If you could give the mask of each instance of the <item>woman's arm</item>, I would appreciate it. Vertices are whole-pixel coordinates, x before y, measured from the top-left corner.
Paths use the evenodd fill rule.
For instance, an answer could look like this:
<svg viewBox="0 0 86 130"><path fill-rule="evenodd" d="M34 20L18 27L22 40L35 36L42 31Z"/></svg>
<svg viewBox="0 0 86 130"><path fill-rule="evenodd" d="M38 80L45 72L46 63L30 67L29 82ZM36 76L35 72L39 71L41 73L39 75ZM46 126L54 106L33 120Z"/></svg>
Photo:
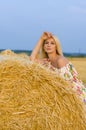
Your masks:
<svg viewBox="0 0 86 130"><path fill-rule="evenodd" d="M41 36L39 40L32 51L31 55L30 56L30 60L34 61L36 58L41 46L42 46L43 40L43 38Z"/></svg>
<svg viewBox="0 0 86 130"><path fill-rule="evenodd" d="M38 41L32 52L30 56L30 60L35 61L37 59L37 55L39 51L41 46L42 46L44 40L45 40L49 37L51 37L51 33L45 32L44 32Z"/></svg>

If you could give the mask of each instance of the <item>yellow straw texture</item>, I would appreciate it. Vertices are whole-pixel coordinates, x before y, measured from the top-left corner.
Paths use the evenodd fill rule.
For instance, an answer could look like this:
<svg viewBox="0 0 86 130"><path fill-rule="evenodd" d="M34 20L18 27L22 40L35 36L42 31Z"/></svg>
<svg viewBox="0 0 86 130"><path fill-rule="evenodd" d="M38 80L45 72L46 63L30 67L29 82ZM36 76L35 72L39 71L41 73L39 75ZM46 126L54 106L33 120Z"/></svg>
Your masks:
<svg viewBox="0 0 86 130"><path fill-rule="evenodd" d="M46 68L39 64L30 61L28 56L24 54L16 54L10 50L6 50L6 51L1 52L0 57L0 130L86 130L86 118L85 107L84 105L77 96L70 88L67 83L55 74Z"/></svg>

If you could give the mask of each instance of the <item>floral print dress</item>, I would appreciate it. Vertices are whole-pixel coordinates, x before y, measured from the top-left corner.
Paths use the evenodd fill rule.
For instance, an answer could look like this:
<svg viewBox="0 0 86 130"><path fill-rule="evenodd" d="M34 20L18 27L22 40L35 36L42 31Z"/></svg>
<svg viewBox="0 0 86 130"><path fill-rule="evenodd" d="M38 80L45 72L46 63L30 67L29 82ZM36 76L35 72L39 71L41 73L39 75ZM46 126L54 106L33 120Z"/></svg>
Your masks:
<svg viewBox="0 0 86 130"><path fill-rule="evenodd" d="M76 91L79 96L84 103L86 103L86 86L84 86L84 85L80 79L78 78L78 74L71 62L67 63L69 64L65 64L67 65L59 69L52 66L50 66L50 70L51 69L54 71L61 77L67 81L70 81L72 83L72 87L74 91Z"/></svg>

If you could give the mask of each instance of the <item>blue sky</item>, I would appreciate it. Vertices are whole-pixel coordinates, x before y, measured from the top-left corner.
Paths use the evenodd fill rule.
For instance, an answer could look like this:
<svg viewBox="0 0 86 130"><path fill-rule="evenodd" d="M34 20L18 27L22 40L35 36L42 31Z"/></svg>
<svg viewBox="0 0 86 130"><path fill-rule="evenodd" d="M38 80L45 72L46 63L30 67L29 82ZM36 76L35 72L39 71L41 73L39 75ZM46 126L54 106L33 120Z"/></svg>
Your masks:
<svg viewBox="0 0 86 130"><path fill-rule="evenodd" d="M51 32L58 37L61 43L62 48L63 52L77 52L86 53L86 0L41 0L30 0L32 1L26 0L0 0L0 49L18 49L31 50L37 42L43 31L46 31Z"/></svg>

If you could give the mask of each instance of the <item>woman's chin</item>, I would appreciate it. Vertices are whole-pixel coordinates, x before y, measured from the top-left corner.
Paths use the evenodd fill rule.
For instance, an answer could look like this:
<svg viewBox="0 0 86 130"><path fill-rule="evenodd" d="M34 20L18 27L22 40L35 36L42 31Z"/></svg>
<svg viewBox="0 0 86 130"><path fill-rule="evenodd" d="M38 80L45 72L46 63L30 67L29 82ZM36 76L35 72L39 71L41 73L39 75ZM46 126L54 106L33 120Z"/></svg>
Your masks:
<svg viewBox="0 0 86 130"><path fill-rule="evenodd" d="M54 52L50 51L45 52L48 54L52 54Z"/></svg>

